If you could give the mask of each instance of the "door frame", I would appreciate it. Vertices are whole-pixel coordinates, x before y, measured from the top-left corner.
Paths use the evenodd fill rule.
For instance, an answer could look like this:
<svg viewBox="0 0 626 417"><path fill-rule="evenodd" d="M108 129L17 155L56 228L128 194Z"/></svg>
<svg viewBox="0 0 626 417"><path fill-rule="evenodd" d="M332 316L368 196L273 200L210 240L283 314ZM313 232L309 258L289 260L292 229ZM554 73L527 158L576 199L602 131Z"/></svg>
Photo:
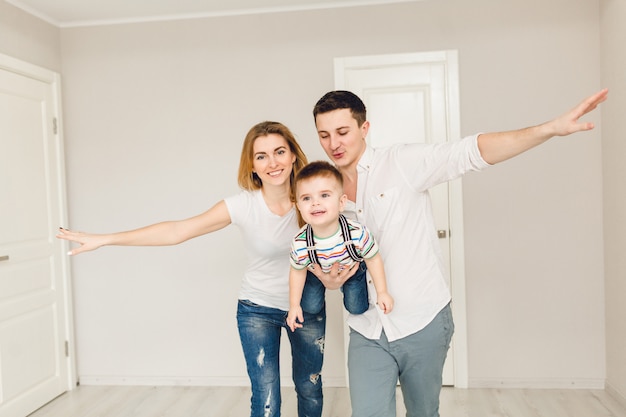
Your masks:
<svg viewBox="0 0 626 417"><path fill-rule="evenodd" d="M60 74L50 70L4 54L0 54L0 69L43 82L50 85L52 93L52 113L50 117L56 119L56 131L55 156L58 162L57 185L59 193L58 197L61 205L59 209L59 226L67 225L68 220L67 215L67 201L64 141L61 105L61 78ZM69 250L69 244L65 241L56 242L60 248L57 252L56 261L60 264L62 287L58 291L63 291L64 297L63 309L64 313L63 321L65 337L67 341L66 350L67 390L72 390L78 383L76 366L75 341L74 335L71 272L69 258L63 255Z"/></svg>
<svg viewBox="0 0 626 417"><path fill-rule="evenodd" d="M464 239L463 212L463 191L461 178L448 182L449 220L450 269L450 287L453 301L451 305L454 317L455 326L453 355L454 367L454 386L460 388L468 388L468 357L467 334L466 301ZM461 138L460 127L460 98L458 60L458 51L454 50L439 51L346 57L335 58L334 65L335 89L344 89L347 83L345 76L346 70L362 69L392 65L399 65L413 63L435 63L444 64L446 69L446 94L448 105L448 140L457 140Z"/></svg>

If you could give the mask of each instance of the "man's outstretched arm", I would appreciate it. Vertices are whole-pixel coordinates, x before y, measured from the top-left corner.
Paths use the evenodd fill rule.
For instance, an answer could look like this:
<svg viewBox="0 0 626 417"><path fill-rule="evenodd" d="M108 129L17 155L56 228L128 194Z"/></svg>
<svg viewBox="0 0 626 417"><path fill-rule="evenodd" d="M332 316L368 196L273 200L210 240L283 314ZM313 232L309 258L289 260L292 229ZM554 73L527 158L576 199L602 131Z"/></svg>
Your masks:
<svg viewBox="0 0 626 417"><path fill-rule="evenodd" d="M608 93L608 89L604 89L586 98L571 110L554 119L539 125L518 130L503 132L481 134L478 138L478 146L482 157L487 163L494 164L507 160L545 142L555 136L564 136L581 131L594 129L593 123L578 121L581 117L593 110L602 102L606 100Z"/></svg>

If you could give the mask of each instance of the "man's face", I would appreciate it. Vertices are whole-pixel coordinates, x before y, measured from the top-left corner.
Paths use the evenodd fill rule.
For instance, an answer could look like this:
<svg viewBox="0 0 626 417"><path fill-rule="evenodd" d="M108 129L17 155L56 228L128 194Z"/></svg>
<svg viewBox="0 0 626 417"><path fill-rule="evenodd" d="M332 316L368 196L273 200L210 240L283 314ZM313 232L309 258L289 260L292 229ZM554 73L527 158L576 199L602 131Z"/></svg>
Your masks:
<svg viewBox="0 0 626 417"><path fill-rule="evenodd" d="M365 138L369 128L369 122L365 121L360 128L357 122L352 115L350 109L339 109L316 115L316 126L320 143L327 155L340 170L355 167L364 151L366 146Z"/></svg>

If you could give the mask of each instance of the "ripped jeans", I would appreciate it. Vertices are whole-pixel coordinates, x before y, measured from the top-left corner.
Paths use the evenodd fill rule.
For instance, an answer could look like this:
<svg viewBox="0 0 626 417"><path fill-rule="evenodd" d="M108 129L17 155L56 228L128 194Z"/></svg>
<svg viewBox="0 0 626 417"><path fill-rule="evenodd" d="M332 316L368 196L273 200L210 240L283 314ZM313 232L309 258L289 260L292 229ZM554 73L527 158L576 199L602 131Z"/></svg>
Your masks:
<svg viewBox="0 0 626 417"><path fill-rule="evenodd" d="M279 354L282 329L286 328L291 346L292 356L292 374L298 401L298 417L321 417L323 403L321 370L323 362L326 316L325 308L315 315L304 313L304 326L292 333L286 326L287 311L261 306L246 300L239 300L237 312L238 328L252 389L251 408L251 417L279 417L281 404ZM294 415L290 410L286 415Z"/></svg>

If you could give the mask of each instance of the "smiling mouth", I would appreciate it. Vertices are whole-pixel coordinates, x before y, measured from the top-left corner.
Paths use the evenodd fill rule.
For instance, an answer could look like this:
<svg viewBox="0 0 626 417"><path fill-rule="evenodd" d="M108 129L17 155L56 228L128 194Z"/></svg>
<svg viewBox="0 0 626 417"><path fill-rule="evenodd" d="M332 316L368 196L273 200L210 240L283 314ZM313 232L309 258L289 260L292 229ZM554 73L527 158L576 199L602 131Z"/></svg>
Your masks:
<svg viewBox="0 0 626 417"><path fill-rule="evenodd" d="M312 212L311 213L312 216L316 216L321 215L325 213L325 211L321 210L317 210Z"/></svg>
<svg viewBox="0 0 626 417"><path fill-rule="evenodd" d="M276 177L281 176L279 175L283 172L282 168L281 170L271 171L273 172L268 172L268 176L272 177Z"/></svg>

